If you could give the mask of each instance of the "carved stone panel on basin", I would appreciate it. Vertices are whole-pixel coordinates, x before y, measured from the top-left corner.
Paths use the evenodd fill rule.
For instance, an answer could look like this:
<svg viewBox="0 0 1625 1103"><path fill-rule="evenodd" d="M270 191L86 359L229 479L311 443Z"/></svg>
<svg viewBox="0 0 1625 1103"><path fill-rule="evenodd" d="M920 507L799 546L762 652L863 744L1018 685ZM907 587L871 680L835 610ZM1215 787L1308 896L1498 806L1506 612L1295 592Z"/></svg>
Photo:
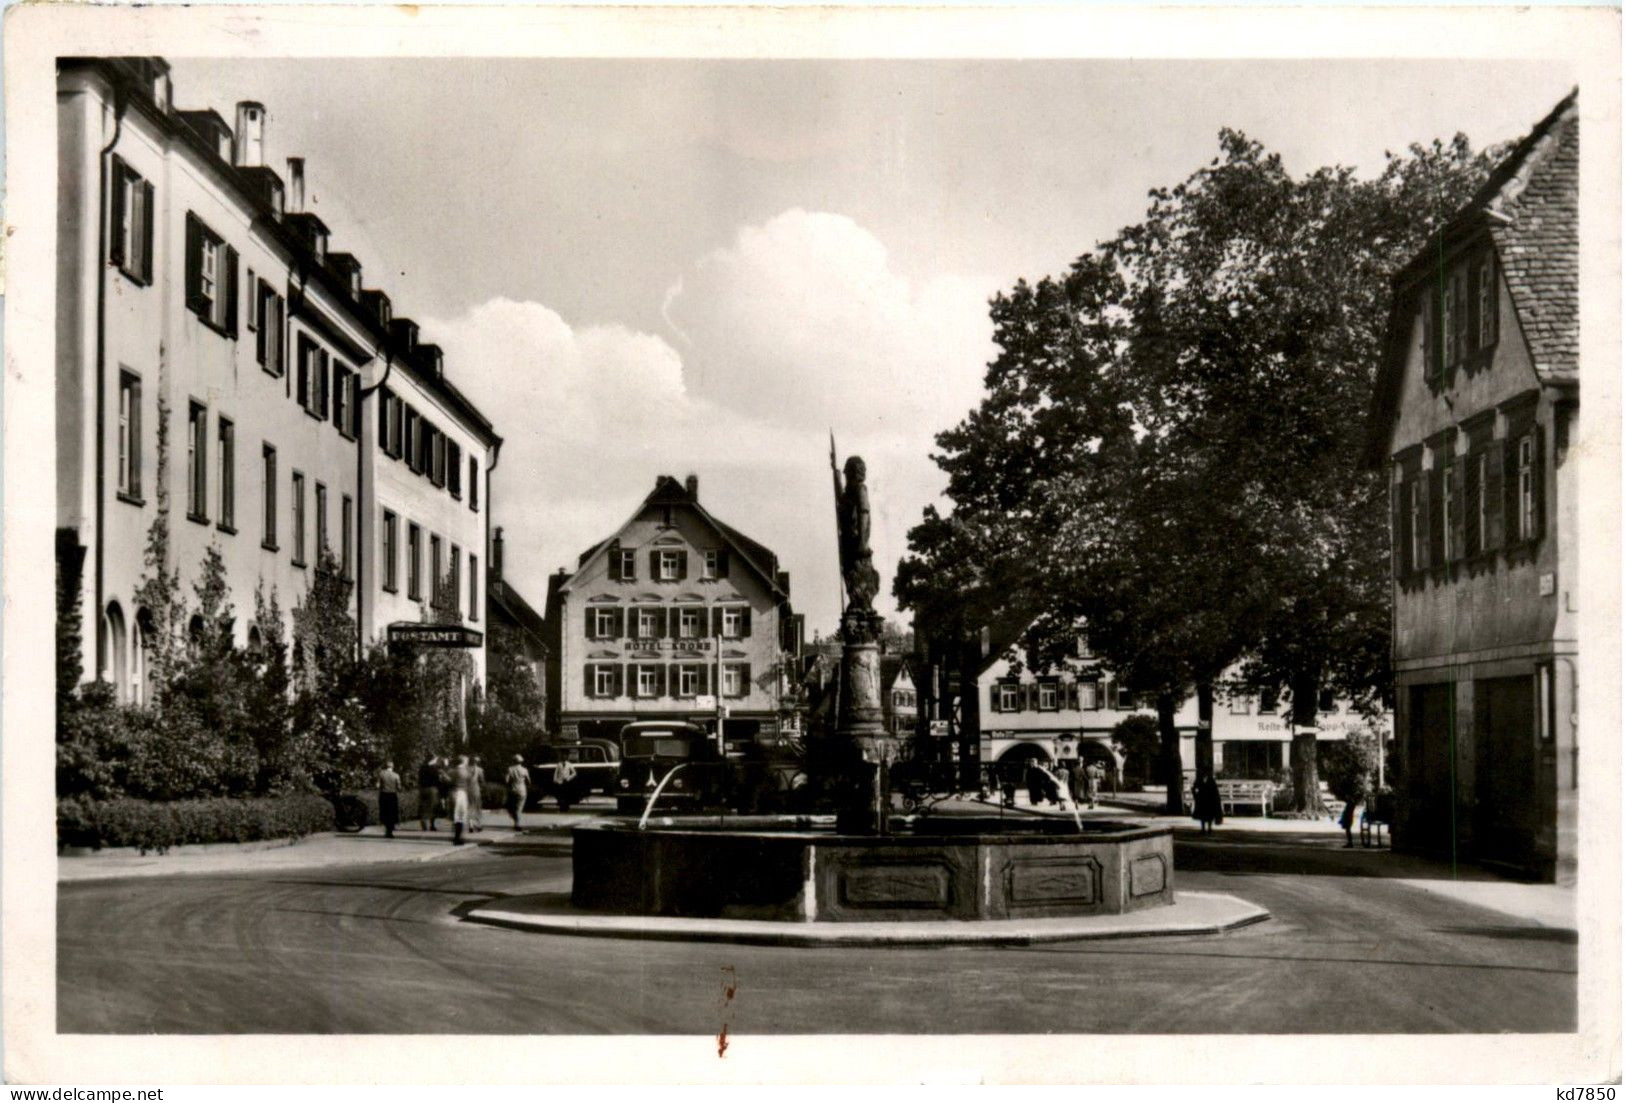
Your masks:
<svg viewBox="0 0 1625 1103"><path fill-rule="evenodd" d="M938 910L948 909L952 901L952 873L946 864L876 862L852 865L840 871L840 901L849 908L905 909L914 908Z"/></svg>
<svg viewBox="0 0 1625 1103"><path fill-rule="evenodd" d="M1167 868L1163 856L1159 854L1150 854L1137 857L1131 861L1129 869L1129 880L1130 896L1135 897L1148 896L1163 892L1167 884Z"/></svg>
<svg viewBox="0 0 1625 1103"><path fill-rule="evenodd" d="M1061 904L1088 907L1099 903L1101 898L1101 866L1093 856L1084 855L1075 857L1051 857L1010 860L1004 866L1005 903L1011 911L1037 907L1046 908Z"/></svg>

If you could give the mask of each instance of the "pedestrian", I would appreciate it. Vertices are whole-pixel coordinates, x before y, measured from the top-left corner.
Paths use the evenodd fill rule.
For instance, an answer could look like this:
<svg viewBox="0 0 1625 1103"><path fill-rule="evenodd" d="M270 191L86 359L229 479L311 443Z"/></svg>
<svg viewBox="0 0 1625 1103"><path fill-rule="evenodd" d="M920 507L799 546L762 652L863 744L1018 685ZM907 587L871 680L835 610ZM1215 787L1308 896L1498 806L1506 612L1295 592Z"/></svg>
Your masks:
<svg viewBox="0 0 1625 1103"><path fill-rule="evenodd" d="M527 803L530 775L521 755L516 754L505 776L505 782L508 790L506 804L516 831L521 829L521 816Z"/></svg>
<svg viewBox="0 0 1625 1103"><path fill-rule="evenodd" d="M431 755L425 759L418 772L420 826L423 831L437 831L438 789L440 774L438 759Z"/></svg>
<svg viewBox="0 0 1625 1103"><path fill-rule="evenodd" d="M553 772L552 779L555 796L561 811L568 811L575 799L574 784L577 772L574 760L576 753L572 750L561 750Z"/></svg>
<svg viewBox="0 0 1625 1103"><path fill-rule="evenodd" d="M393 838L395 828L399 820L399 796L401 785L400 775L394 770L392 761L386 761L378 776L378 797L380 821L384 827L387 838Z"/></svg>
<svg viewBox="0 0 1625 1103"><path fill-rule="evenodd" d="M451 814L453 822L453 845L464 845L464 833L468 823L469 809L469 788L472 782L473 772L467 755L458 756L457 764L453 770L442 772L451 782Z"/></svg>
<svg viewBox="0 0 1625 1103"><path fill-rule="evenodd" d="M480 832L483 828L482 816L483 790L485 778L481 756L474 755L471 762L471 777L468 790L469 808L469 823L471 832Z"/></svg>
<svg viewBox="0 0 1625 1103"><path fill-rule="evenodd" d="M1085 797L1089 808L1096 808L1100 781L1103 771L1099 763L1090 763L1084 770L1084 783Z"/></svg>
<svg viewBox="0 0 1625 1103"><path fill-rule="evenodd" d="M453 776L454 764L450 756L437 757L437 774L435 785L439 811L444 814L450 814L453 807L453 793L454 783Z"/></svg>
<svg viewBox="0 0 1625 1103"><path fill-rule="evenodd" d="M1360 822L1359 817L1364 808L1366 801L1364 786L1358 786L1346 802L1340 817L1340 824L1345 832L1346 838L1345 848L1353 848L1353 830L1356 823Z"/></svg>
<svg viewBox="0 0 1625 1103"><path fill-rule="evenodd" d="M1029 798L1030 805L1036 808L1045 802L1045 781L1044 776L1036 761L1029 759L1026 766L1025 780Z"/></svg>
<svg viewBox="0 0 1625 1103"><path fill-rule="evenodd" d="M1211 833L1214 824L1222 822L1222 803L1217 783L1211 773L1204 773L1193 788L1193 815L1200 823L1202 833Z"/></svg>

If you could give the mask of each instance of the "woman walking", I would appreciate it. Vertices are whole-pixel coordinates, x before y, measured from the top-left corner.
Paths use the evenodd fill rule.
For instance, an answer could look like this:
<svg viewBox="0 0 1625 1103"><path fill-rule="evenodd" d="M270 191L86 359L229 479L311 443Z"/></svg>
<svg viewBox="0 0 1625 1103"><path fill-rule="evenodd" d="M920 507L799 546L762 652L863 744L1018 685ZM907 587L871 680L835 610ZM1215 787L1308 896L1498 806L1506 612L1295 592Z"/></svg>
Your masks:
<svg viewBox="0 0 1625 1103"><path fill-rule="evenodd" d="M1202 833L1211 833L1214 824L1222 822L1222 803L1217 783L1211 773L1206 773L1198 781L1193 790L1193 814L1200 824Z"/></svg>
<svg viewBox="0 0 1625 1103"><path fill-rule="evenodd" d="M515 754L505 776L505 782L507 786L507 809L513 820L515 830L521 830L521 816L527 803L530 780L529 770L524 766L522 755Z"/></svg>

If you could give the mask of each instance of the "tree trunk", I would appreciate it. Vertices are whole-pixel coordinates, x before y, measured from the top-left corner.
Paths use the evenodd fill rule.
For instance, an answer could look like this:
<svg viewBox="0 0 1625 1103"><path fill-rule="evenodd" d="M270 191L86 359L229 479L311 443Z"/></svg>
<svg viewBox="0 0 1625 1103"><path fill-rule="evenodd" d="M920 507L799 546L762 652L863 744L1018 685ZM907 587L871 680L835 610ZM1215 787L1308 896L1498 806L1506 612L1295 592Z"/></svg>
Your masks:
<svg viewBox="0 0 1625 1103"><path fill-rule="evenodd" d="M1195 742L1195 764L1198 778L1214 773L1213 724L1213 687L1211 683L1204 681L1195 686L1198 706L1198 724Z"/></svg>
<svg viewBox="0 0 1625 1103"><path fill-rule="evenodd" d="M1175 722L1176 700L1172 694L1162 693L1156 696L1156 707L1167 796L1165 809L1169 815L1183 815L1183 771L1179 735Z"/></svg>
<svg viewBox="0 0 1625 1103"><path fill-rule="evenodd" d="M1317 815L1323 814L1325 809L1320 797L1317 736L1314 731L1299 735L1300 730L1316 726L1320 680L1319 671L1306 671L1293 675L1290 681L1292 697L1291 721L1293 733L1290 750L1290 763L1293 786L1292 802L1289 811Z"/></svg>

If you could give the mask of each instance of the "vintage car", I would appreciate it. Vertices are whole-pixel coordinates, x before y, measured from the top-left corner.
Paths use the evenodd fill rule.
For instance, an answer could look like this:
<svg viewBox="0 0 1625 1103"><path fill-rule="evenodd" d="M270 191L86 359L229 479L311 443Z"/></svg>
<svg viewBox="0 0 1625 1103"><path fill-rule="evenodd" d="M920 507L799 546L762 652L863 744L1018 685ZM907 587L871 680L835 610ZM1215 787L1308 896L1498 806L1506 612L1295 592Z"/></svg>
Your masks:
<svg viewBox="0 0 1625 1103"><path fill-rule="evenodd" d="M627 814L641 814L659 789L656 809L668 811L695 811L727 805L730 769L726 758L717 748L714 736L695 724L680 721L666 722L644 721L627 724L620 732L621 755L616 789L617 811Z"/></svg>
<svg viewBox="0 0 1625 1103"><path fill-rule="evenodd" d="M526 758L533 780L530 805L536 807L545 799L555 799L561 811L566 811L592 793L610 794L615 791L620 762L619 747L610 740L587 739L578 742L546 744L535 747ZM568 763L568 767L561 770L561 763Z"/></svg>

